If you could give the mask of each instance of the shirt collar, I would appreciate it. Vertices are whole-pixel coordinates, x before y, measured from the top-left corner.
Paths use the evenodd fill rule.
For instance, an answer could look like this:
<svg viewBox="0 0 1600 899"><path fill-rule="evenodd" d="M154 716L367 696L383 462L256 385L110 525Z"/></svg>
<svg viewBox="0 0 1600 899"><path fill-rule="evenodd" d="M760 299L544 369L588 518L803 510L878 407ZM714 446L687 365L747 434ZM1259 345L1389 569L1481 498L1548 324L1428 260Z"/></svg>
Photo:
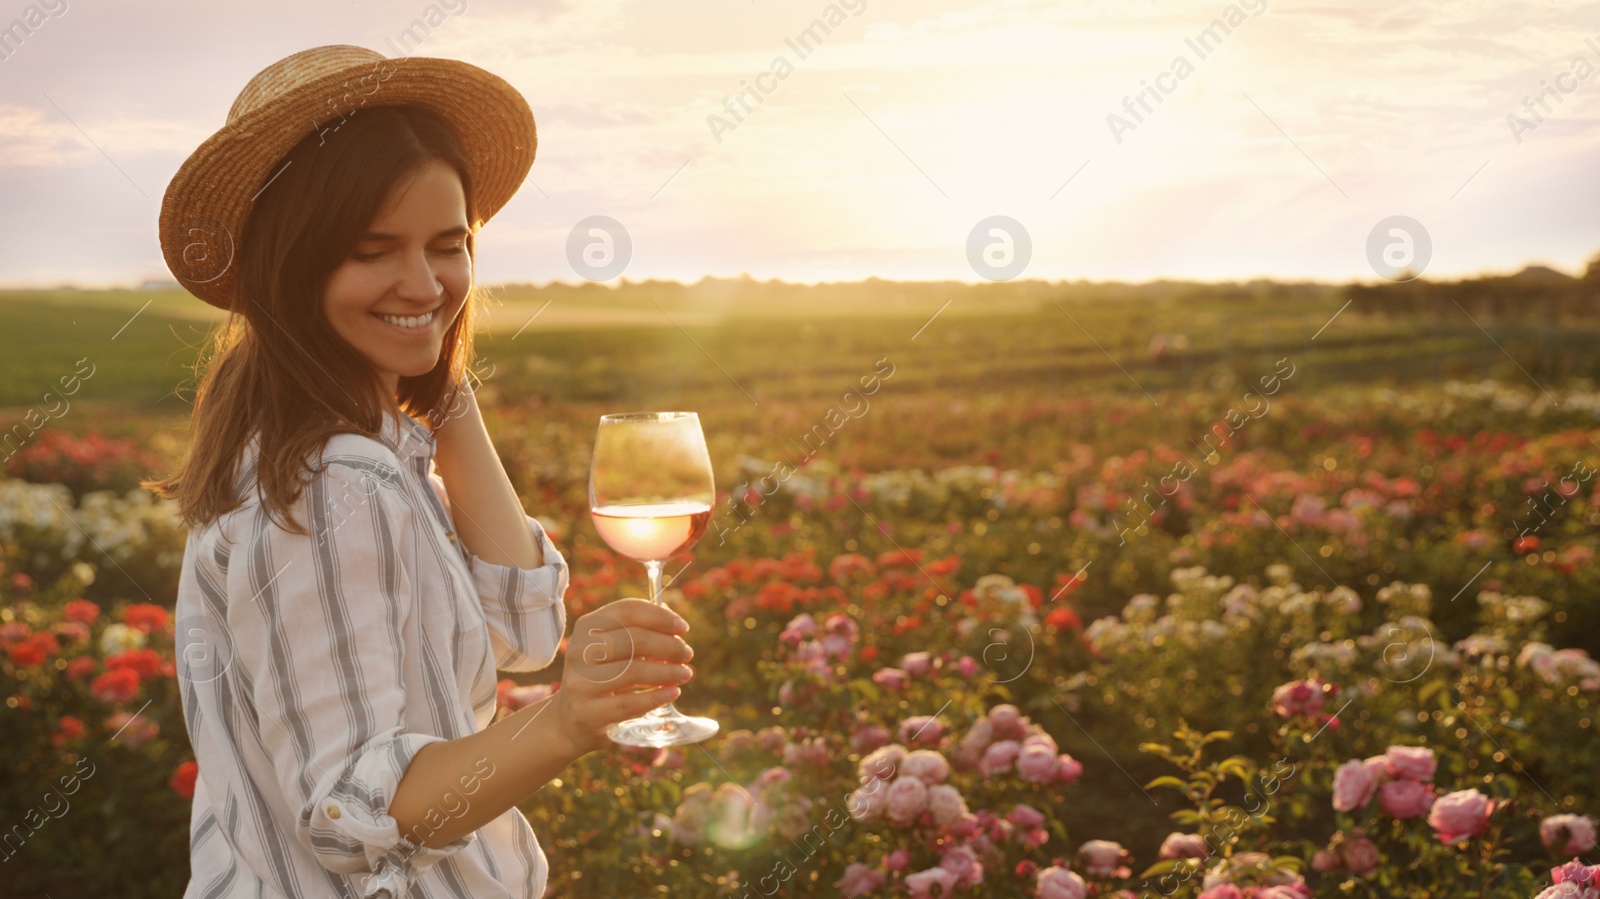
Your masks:
<svg viewBox="0 0 1600 899"><path fill-rule="evenodd" d="M400 457L405 459L430 458L436 450L436 438L428 427L407 414L385 412L380 439Z"/></svg>

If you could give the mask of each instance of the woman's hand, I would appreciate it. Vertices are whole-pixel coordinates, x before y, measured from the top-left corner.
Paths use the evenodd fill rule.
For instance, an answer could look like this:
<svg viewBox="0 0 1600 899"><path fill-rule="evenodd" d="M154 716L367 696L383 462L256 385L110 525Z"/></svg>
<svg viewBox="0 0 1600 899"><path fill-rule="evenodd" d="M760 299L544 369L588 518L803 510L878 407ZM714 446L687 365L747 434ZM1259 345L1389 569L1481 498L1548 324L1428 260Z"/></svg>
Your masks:
<svg viewBox="0 0 1600 899"><path fill-rule="evenodd" d="M569 637L561 685L553 698L561 727L575 746L585 753L611 744L604 731L609 725L638 716L678 696L679 687L694 675L688 663L694 652L680 636L688 630L688 623L668 609L638 598L623 598L578 618Z"/></svg>

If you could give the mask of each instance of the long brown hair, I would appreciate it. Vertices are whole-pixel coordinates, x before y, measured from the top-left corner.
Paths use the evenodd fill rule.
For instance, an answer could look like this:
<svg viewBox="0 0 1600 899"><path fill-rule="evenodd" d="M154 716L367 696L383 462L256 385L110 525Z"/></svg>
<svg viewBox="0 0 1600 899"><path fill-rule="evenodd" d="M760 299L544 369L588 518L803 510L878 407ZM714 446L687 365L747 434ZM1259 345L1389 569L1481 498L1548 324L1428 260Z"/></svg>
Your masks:
<svg viewBox="0 0 1600 899"><path fill-rule="evenodd" d="M382 380L371 364L330 326L322 307L323 289L330 275L352 252L396 184L437 159L460 174L471 232L464 239L470 256L480 222L474 204L471 165L451 127L439 116L420 106L389 106L360 109L335 131L313 129L284 159L256 199L239 245L240 289L227 320L211 331L195 370L206 369L195 395L189 453L174 476L140 482L142 486L179 503L179 515L188 527L204 526L244 503L234 494L241 455L253 432L259 432L258 479L268 513L281 512L294 534L308 534L288 511L312 473L309 463L331 436L348 431L378 437L385 409L394 408L437 424L455 399L454 392L473 353L475 286L446 334L439 362L426 375L399 377L397 398L384 398Z"/></svg>

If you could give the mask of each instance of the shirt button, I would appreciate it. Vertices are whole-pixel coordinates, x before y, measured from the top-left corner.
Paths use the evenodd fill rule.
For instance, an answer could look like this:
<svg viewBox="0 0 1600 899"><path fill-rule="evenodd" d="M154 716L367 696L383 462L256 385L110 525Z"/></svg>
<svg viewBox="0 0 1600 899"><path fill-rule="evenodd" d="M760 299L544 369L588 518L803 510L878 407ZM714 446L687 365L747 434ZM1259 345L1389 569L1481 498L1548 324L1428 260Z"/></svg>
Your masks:
<svg viewBox="0 0 1600 899"><path fill-rule="evenodd" d="M335 805L330 804L327 808L327 814L330 819L338 819L341 815L340 809Z"/></svg>
<svg viewBox="0 0 1600 899"><path fill-rule="evenodd" d="M452 544L457 544L457 538L456 533L452 530L447 530L446 535Z"/></svg>

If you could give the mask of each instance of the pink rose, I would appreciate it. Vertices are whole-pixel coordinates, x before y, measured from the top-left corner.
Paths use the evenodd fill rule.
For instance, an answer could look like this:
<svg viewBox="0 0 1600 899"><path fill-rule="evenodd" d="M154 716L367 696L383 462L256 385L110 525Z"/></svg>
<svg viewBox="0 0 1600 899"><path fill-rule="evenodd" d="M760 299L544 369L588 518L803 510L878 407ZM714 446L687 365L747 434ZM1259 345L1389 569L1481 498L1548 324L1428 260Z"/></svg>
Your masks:
<svg viewBox="0 0 1600 899"><path fill-rule="evenodd" d="M956 846L947 851L940 860L940 867L956 875L958 883L964 886L972 886L983 882L983 866L970 848L963 846Z"/></svg>
<svg viewBox="0 0 1600 899"><path fill-rule="evenodd" d="M895 690L904 689L910 684L910 675L902 669L896 668L883 668L871 675L873 682L882 687Z"/></svg>
<svg viewBox="0 0 1600 899"><path fill-rule="evenodd" d="M933 655L927 651L909 653L903 656L900 661L900 665L912 678L924 678L933 674L934 668Z"/></svg>
<svg viewBox="0 0 1600 899"><path fill-rule="evenodd" d="M1327 849L1320 849L1314 853L1311 862L1311 866L1314 871L1325 873L1338 870L1343 867L1343 861L1337 852Z"/></svg>
<svg viewBox="0 0 1600 899"><path fill-rule="evenodd" d="M1363 835L1359 835L1340 844L1339 853L1345 867L1358 876L1368 876L1376 870L1380 862L1378 848L1370 839Z"/></svg>
<svg viewBox="0 0 1600 899"><path fill-rule="evenodd" d="M1242 899L1243 895L1237 886L1230 883L1225 883L1216 885L1205 890L1198 895L1197 899Z"/></svg>
<svg viewBox="0 0 1600 899"><path fill-rule="evenodd" d="M1433 802L1432 787L1413 780L1395 780L1384 784L1379 792L1381 806L1388 814L1401 819L1419 817L1427 813Z"/></svg>
<svg viewBox="0 0 1600 899"><path fill-rule="evenodd" d="M930 899L935 896L949 897L959 879L956 874L942 867L934 867L905 877L905 885L910 891L912 899Z"/></svg>
<svg viewBox="0 0 1600 899"><path fill-rule="evenodd" d="M780 754L789 741L783 728L778 726L770 726L760 730L756 735L756 743L767 751Z"/></svg>
<svg viewBox="0 0 1600 899"><path fill-rule="evenodd" d="M1209 856L1209 846L1200 834L1187 834L1172 832L1164 839L1159 850L1159 858L1163 860L1183 859L1190 858L1203 859Z"/></svg>
<svg viewBox="0 0 1600 899"><path fill-rule="evenodd" d="M115 734L120 732L118 739L131 748L141 746L157 736L159 731L159 724L145 716L136 717L125 711L119 711L107 717L102 725L107 731Z"/></svg>
<svg viewBox="0 0 1600 899"><path fill-rule="evenodd" d="M1371 773L1362 761L1351 760L1342 764L1335 772L1333 783L1333 809L1346 812L1365 807L1372 799L1377 789L1377 785Z"/></svg>
<svg viewBox="0 0 1600 899"><path fill-rule="evenodd" d="M1084 843L1078 850L1078 860L1084 866L1087 873L1095 877L1128 877L1128 871L1124 866L1132 857L1120 843L1103 840L1092 840Z"/></svg>
<svg viewBox="0 0 1600 899"><path fill-rule="evenodd" d="M1028 735L1021 742L1022 746L1026 748L1031 745L1036 745L1048 749L1051 754L1056 754L1059 750L1055 740L1047 733L1040 731L1040 732Z"/></svg>
<svg viewBox="0 0 1600 899"><path fill-rule="evenodd" d="M763 790L782 785L788 782L792 777L792 773L782 766L772 766L760 772L757 779L758 788Z"/></svg>
<svg viewBox="0 0 1600 899"><path fill-rule="evenodd" d="M970 656L963 655L956 663L956 667L957 671L962 677L970 679L976 675L979 669L977 661Z"/></svg>
<svg viewBox="0 0 1600 899"><path fill-rule="evenodd" d="M1544 818L1540 825L1540 838L1544 846L1562 856L1577 856L1588 852L1596 846L1595 822L1591 817L1568 814L1559 814Z"/></svg>
<svg viewBox="0 0 1600 899"><path fill-rule="evenodd" d="M1020 713L1016 706L1009 704L1001 704L993 707L990 711L988 717L993 729L994 737L1001 739L1020 739L1026 734L1026 728L1022 721Z"/></svg>
<svg viewBox="0 0 1600 899"><path fill-rule="evenodd" d="M1422 781L1429 781L1433 778L1436 768L1436 760L1433 750L1425 747L1390 746L1385 753L1386 767L1388 774L1395 778Z"/></svg>
<svg viewBox="0 0 1600 899"><path fill-rule="evenodd" d="M851 738L851 746L854 751L861 753L869 753L878 748L888 744L892 737L890 730L880 725L866 725L855 731Z"/></svg>
<svg viewBox="0 0 1600 899"><path fill-rule="evenodd" d="M868 784L854 791L847 796L847 811L854 820L867 823L874 822L882 818L887 809L887 801L888 790L886 782L879 780L873 780Z"/></svg>
<svg viewBox="0 0 1600 899"><path fill-rule="evenodd" d="M967 837L978 831L980 824L978 817L968 811L947 827L948 832L952 835L958 837ZM932 801L930 796L930 806Z"/></svg>
<svg viewBox="0 0 1600 899"><path fill-rule="evenodd" d="M1484 794L1474 788L1452 792L1439 797L1432 805L1428 815L1428 822L1435 830L1441 842L1447 844L1462 841L1481 833L1487 828L1489 816L1495 806Z"/></svg>
<svg viewBox="0 0 1600 899"><path fill-rule="evenodd" d="M926 749L913 751L907 754L901 764L901 772L918 778L928 785L943 783L948 776L949 766L944 757L938 752Z"/></svg>
<svg viewBox="0 0 1600 899"><path fill-rule="evenodd" d="M1035 878L1035 899L1085 899L1087 892L1086 884L1080 876L1066 868L1052 866L1037 871Z"/></svg>
<svg viewBox="0 0 1600 899"><path fill-rule="evenodd" d="M784 629L784 633L794 632L803 640L808 640L816 634L816 619L809 614L801 613L796 615Z"/></svg>
<svg viewBox="0 0 1600 899"><path fill-rule="evenodd" d="M870 778L891 779L907 754L906 748L898 744L891 744L874 750L860 760L858 767L859 778L864 782Z"/></svg>
<svg viewBox="0 0 1600 899"><path fill-rule="evenodd" d="M1021 828L1032 828L1042 826L1046 819L1042 813L1028 805L1018 804L1005 818Z"/></svg>
<svg viewBox="0 0 1600 899"><path fill-rule="evenodd" d="M961 737L959 743L961 748L970 750L975 753L982 753L995 739L992 724L988 718L981 718L976 720L966 734Z"/></svg>
<svg viewBox="0 0 1600 899"><path fill-rule="evenodd" d="M888 802L887 815L891 822L903 827L912 825L928 808L928 787L922 780L910 775L902 774L893 781L887 791Z"/></svg>
<svg viewBox="0 0 1600 899"><path fill-rule="evenodd" d="M848 865L841 879L834 883L840 895L852 899L871 892L883 884L886 877L884 872L865 864L857 862Z"/></svg>
<svg viewBox="0 0 1600 899"><path fill-rule="evenodd" d="M985 751L979 767L986 774L1002 773L1010 770L1020 753L1022 748L1020 743L1014 740L1001 740L990 745Z"/></svg>
<svg viewBox="0 0 1600 899"><path fill-rule="evenodd" d="M897 849L885 856L884 862L884 866L887 871L894 872L903 870L909 867L910 858L909 851L905 849Z"/></svg>
<svg viewBox="0 0 1600 899"><path fill-rule="evenodd" d="M944 783L928 787L928 810L935 824L941 827L950 827L968 815L968 810L963 798L957 789Z"/></svg>
<svg viewBox="0 0 1600 899"><path fill-rule="evenodd" d="M1586 866L1576 858L1552 869L1551 873L1553 882L1557 884L1567 883L1584 884L1591 884L1600 883L1600 865Z"/></svg>
<svg viewBox="0 0 1600 899"><path fill-rule="evenodd" d="M1388 760L1387 755L1381 754L1366 758L1362 762L1368 773L1372 775L1375 785L1379 787L1384 783L1392 779L1388 772Z"/></svg>
<svg viewBox="0 0 1600 899"><path fill-rule="evenodd" d="M942 725L936 717L928 716L914 716L902 722L900 728L901 741L909 745L937 745L942 735Z"/></svg>
<svg viewBox="0 0 1600 899"><path fill-rule="evenodd" d="M1040 743L1024 744L1015 763L1020 778L1025 782L1037 784L1048 784L1056 779L1060 761L1050 746Z"/></svg>
<svg viewBox="0 0 1600 899"><path fill-rule="evenodd" d="M1281 685L1275 689L1273 696L1274 709L1278 715L1287 718L1318 715L1324 708L1325 683L1316 677L1308 680L1298 680Z"/></svg>
<svg viewBox="0 0 1600 899"><path fill-rule="evenodd" d="M829 634L842 636L853 642L858 638L859 630L854 620L847 615L835 612L827 616L823 625L825 631Z"/></svg>
<svg viewBox="0 0 1600 899"><path fill-rule="evenodd" d="M1066 783L1075 783L1082 773L1082 765L1069 754L1062 753L1058 757L1057 779Z"/></svg>

